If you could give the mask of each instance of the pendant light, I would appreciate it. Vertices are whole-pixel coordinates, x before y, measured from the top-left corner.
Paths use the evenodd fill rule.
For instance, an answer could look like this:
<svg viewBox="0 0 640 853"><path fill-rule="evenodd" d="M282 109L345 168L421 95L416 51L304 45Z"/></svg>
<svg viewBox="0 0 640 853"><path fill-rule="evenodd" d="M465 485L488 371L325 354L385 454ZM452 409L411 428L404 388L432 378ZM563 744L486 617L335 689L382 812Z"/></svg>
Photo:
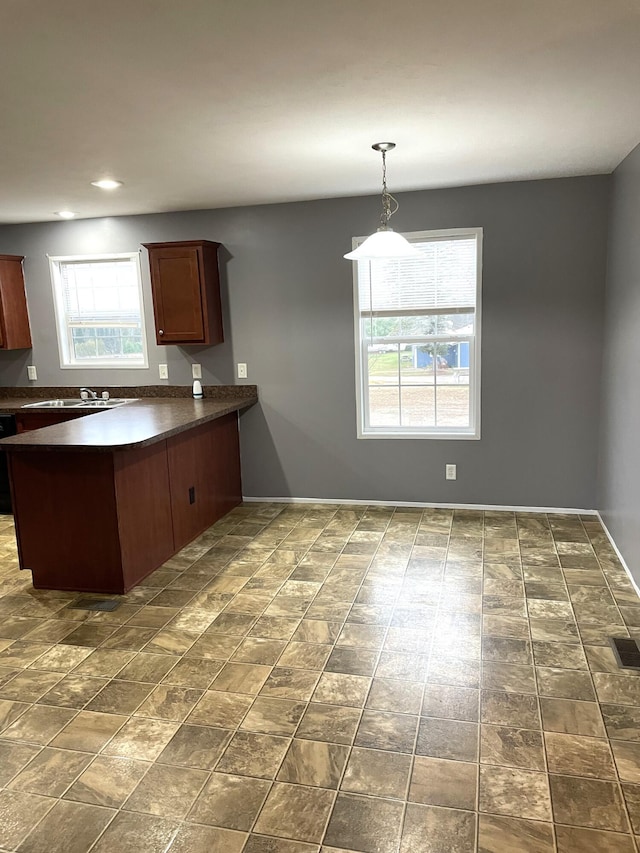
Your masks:
<svg viewBox="0 0 640 853"><path fill-rule="evenodd" d="M348 260L364 260L387 259L415 257L419 255L419 251L402 236L389 227L388 222L392 215L397 212L399 205L396 199L388 192L386 182L386 153L396 148L395 143L389 142L383 142L372 145L373 150L380 152L382 156L382 211L380 219L381 224L375 233L369 236L362 244L352 251L343 256Z"/></svg>

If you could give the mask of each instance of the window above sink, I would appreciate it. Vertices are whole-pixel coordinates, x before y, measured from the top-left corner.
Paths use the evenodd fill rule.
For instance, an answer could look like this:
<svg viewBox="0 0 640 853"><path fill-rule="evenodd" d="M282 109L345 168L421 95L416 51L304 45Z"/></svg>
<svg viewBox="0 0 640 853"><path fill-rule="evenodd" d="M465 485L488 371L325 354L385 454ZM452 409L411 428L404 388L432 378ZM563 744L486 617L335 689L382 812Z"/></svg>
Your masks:
<svg viewBox="0 0 640 853"><path fill-rule="evenodd" d="M148 368L148 363L139 259L138 252L123 254L50 257L50 266L53 288L61 368Z"/></svg>

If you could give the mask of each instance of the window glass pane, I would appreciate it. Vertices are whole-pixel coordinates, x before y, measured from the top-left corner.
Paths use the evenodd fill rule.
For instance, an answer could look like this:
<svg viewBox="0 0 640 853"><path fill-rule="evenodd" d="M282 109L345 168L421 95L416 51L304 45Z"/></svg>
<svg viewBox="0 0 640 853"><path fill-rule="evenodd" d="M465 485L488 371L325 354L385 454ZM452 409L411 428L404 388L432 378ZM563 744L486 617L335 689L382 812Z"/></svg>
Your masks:
<svg viewBox="0 0 640 853"><path fill-rule="evenodd" d="M454 342L439 345L445 363L438 370L436 375L437 415L437 426L468 427L470 423L469 365L470 361L470 343L464 341Z"/></svg>
<svg viewBox="0 0 640 853"><path fill-rule="evenodd" d="M370 317L362 317L360 321L360 332L362 341L365 342L369 341L373 336L374 329L372 325L372 321Z"/></svg>
<svg viewBox="0 0 640 853"><path fill-rule="evenodd" d="M400 425L399 401L399 390L398 386L369 386L369 424L373 427L391 426L396 427Z"/></svg>
<svg viewBox="0 0 640 853"><path fill-rule="evenodd" d="M436 334L437 322L437 316L433 315L425 315L423 316L383 317L376 317L373 321L373 333L375 337L427 336Z"/></svg>
<svg viewBox="0 0 640 853"><path fill-rule="evenodd" d="M383 338L412 337L440 335L451 335L472 336L474 332L474 316L471 312L464 314L428 315L420 315L396 317L362 317L362 333L365 338Z"/></svg>
<svg viewBox="0 0 640 853"><path fill-rule="evenodd" d="M434 363L431 351L433 347L421 346L409 344L400 344L401 374L401 404L402 426L411 427L435 427L435 380Z"/></svg>
<svg viewBox="0 0 640 853"><path fill-rule="evenodd" d="M116 360L121 360L124 364L128 361L139 361L143 354L142 332L140 328L104 327L75 327L71 329L73 352L74 359L79 361L101 359L106 358Z"/></svg>
<svg viewBox="0 0 640 853"><path fill-rule="evenodd" d="M435 388L433 384L431 386L403 385L402 390L402 425L410 427L432 427L436 426L435 415Z"/></svg>
<svg viewBox="0 0 640 853"><path fill-rule="evenodd" d="M462 379L459 384L438 384L436 389L437 399L437 426L464 427L469 427L469 386L467 373L466 379Z"/></svg>
<svg viewBox="0 0 640 853"><path fill-rule="evenodd" d="M368 346L368 372L370 385L397 385L399 380L398 377L398 367L399 349L397 344L373 344Z"/></svg>
<svg viewBox="0 0 640 853"><path fill-rule="evenodd" d="M450 335L473 336L475 332L474 314L463 314L437 315L436 334L441 335Z"/></svg>
<svg viewBox="0 0 640 853"><path fill-rule="evenodd" d="M433 345L400 344L401 385L434 385L434 363L432 353Z"/></svg>
<svg viewBox="0 0 640 853"><path fill-rule="evenodd" d="M82 330L72 329L72 336L73 356L75 360L94 359L97 357L97 344L95 334L92 334L92 330Z"/></svg>

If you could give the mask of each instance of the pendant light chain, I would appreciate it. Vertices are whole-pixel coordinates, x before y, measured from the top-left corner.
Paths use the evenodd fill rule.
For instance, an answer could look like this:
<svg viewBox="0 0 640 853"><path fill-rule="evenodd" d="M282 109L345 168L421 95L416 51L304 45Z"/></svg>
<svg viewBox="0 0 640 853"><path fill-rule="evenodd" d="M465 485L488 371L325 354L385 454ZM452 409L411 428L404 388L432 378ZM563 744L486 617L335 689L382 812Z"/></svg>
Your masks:
<svg viewBox="0 0 640 853"><path fill-rule="evenodd" d="M380 142L372 145L373 150L382 154L382 211L380 217L380 225L377 230L362 242L354 240L354 249L343 256L347 259L356 261L367 260L413 258L419 255L418 250L404 237L396 232L388 225L390 218L398 211L399 203L387 189L386 172L386 153L392 150L396 147L394 142ZM369 316L372 335L373 333L373 315Z"/></svg>
<svg viewBox="0 0 640 853"><path fill-rule="evenodd" d="M381 227L385 230L388 226L388 222L392 215L397 212L399 205L398 201L387 191L386 174L386 149L381 151L382 157L382 211L380 219Z"/></svg>

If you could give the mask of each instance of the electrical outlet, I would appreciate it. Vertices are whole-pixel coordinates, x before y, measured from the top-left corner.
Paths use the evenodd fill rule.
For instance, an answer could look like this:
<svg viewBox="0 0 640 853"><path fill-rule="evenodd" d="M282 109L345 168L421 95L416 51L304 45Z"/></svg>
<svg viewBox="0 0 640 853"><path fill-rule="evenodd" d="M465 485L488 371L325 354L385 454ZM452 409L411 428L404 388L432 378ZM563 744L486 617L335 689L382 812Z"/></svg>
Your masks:
<svg viewBox="0 0 640 853"><path fill-rule="evenodd" d="M457 480L457 468L456 464L445 464L445 480Z"/></svg>
<svg viewBox="0 0 640 853"><path fill-rule="evenodd" d="M169 378L168 373L168 365L166 364L159 364L159 378L162 379L167 379Z"/></svg>
<svg viewBox="0 0 640 853"><path fill-rule="evenodd" d="M27 367L27 371L28 377L29 380L33 381L37 380L37 371L36 366L31 365Z"/></svg>
<svg viewBox="0 0 640 853"><path fill-rule="evenodd" d="M237 363L237 375L239 379L247 379L247 363Z"/></svg>
<svg viewBox="0 0 640 853"><path fill-rule="evenodd" d="M202 379L202 369L200 364L195 364L195 362L192 366L192 379Z"/></svg>

